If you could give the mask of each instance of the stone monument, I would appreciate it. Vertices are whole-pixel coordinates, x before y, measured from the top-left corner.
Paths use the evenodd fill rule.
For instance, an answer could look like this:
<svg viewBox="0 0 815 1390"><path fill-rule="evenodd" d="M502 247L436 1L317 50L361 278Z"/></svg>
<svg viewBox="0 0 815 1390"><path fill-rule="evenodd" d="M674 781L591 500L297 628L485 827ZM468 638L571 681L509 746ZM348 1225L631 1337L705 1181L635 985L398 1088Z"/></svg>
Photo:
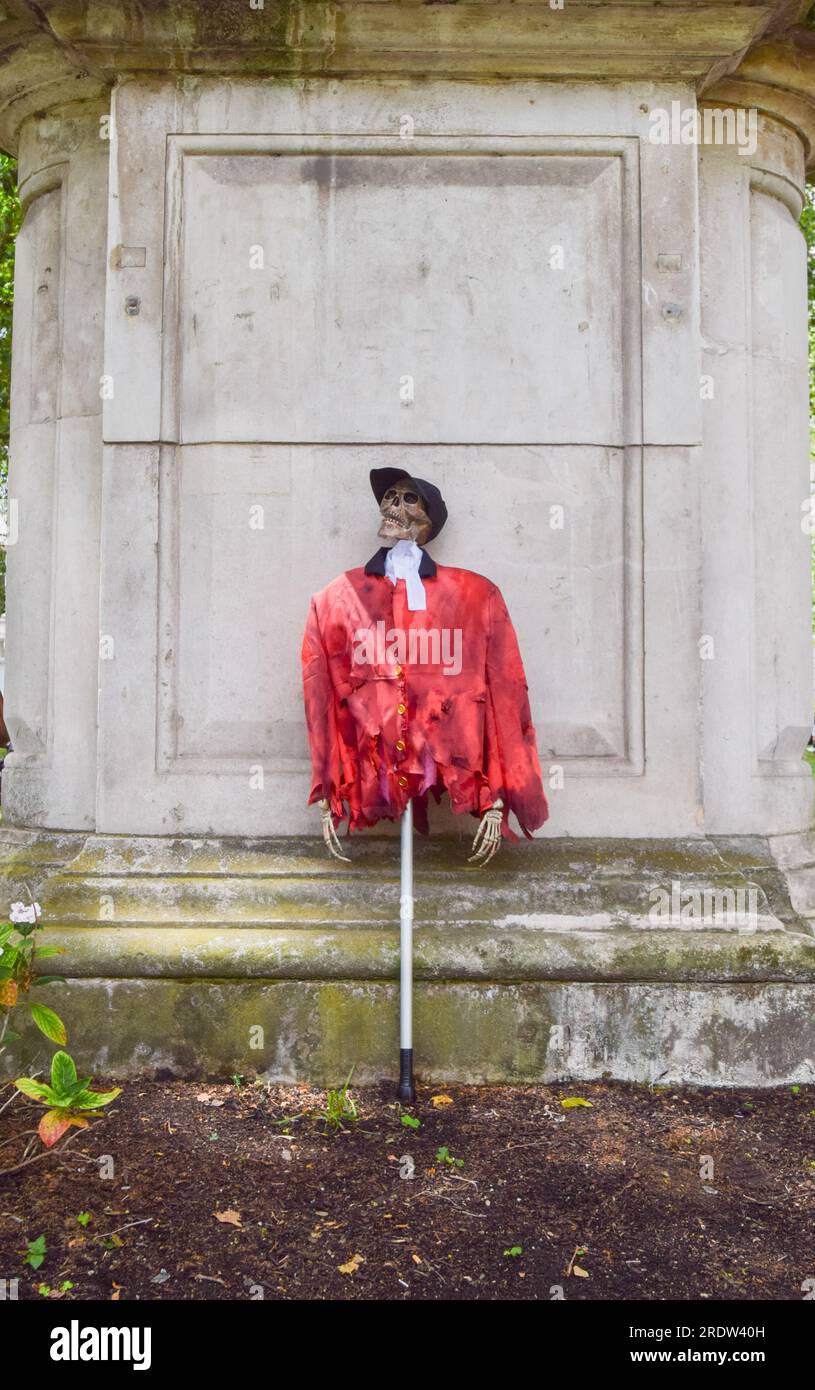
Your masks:
<svg viewBox="0 0 815 1390"><path fill-rule="evenodd" d="M393 1051L397 979L396 840L359 837L353 867L325 862L307 801L309 774L298 652L309 594L368 554L368 470L393 464L439 481L452 513L435 558L479 571L488 535L491 573L511 608L524 656L551 819L535 845L513 847L475 881L445 837L474 830L440 818L417 866L417 1071L435 1079L544 1079L563 1075L761 1082L811 1079L815 1065L815 882L811 772L803 757L812 717L805 244L799 226L807 166L815 162L815 36L802 3L764 3L394 2L8 0L0 6L0 144L17 156L24 219L18 240L13 351L5 714L14 748L3 775L2 855L9 899L32 887L72 982L60 1001L88 1070L259 1071L278 1078L377 1077Z"/></svg>

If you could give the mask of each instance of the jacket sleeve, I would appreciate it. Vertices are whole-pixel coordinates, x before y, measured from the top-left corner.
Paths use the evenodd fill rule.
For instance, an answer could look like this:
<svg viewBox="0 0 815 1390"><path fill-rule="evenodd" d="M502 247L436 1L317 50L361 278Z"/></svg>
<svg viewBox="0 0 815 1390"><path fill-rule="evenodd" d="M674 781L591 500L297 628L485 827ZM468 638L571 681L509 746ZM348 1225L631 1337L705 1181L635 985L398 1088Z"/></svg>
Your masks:
<svg viewBox="0 0 815 1390"><path fill-rule="evenodd" d="M306 721L312 761L312 784L308 804L324 799L328 800L335 818L343 819L344 811L341 795L340 751L336 717L335 696L325 647L320 627L316 603L312 598L303 640L301 656Z"/></svg>
<svg viewBox="0 0 815 1390"><path fill-rule="evenodd" d="M515 839L507 824L508 810L513 812L527 838L547 820L549 812L543 788L534 726L532 722L526 679L516 635L501 593L496 587L491 593L486 667L487 687L487 734L488 752L487 769L491 794L504 800L504 835Z"/></svg>

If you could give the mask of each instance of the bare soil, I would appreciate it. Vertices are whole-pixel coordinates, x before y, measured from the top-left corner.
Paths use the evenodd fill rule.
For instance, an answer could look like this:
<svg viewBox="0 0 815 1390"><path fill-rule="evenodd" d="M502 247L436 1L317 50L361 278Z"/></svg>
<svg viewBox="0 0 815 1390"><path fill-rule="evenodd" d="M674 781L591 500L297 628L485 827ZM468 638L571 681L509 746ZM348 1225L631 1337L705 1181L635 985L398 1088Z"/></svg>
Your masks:
<svg viewBox="0 0 815 1390"><path fill-rule="evenodd" d="M393 1084L352 1090L358 1116L335 1133L314 1113L325 1106L326 1093L295 1085L131 1081L91 1131L75 1131L67 1147L0 1179L0 1278L18 1278L20 1299L105 1300L472 1300L801 1300L804 1281L815 1278L815 1087L737 1092L576 1083L553 1087L422 1087L414 1110L406 1113L394 1100ZM41 1112L21 1096L0 1115L0 1163L6 1170L19 1162ZM28 1244L44 1234L46 1258L35 1272L23 1260ZM115 1084L112 1078L96 1078L100 1090ZM421 1121L417 1128L402 1123L405 1114ZM563 1106L577 1096L591 1105Z"/></svg>

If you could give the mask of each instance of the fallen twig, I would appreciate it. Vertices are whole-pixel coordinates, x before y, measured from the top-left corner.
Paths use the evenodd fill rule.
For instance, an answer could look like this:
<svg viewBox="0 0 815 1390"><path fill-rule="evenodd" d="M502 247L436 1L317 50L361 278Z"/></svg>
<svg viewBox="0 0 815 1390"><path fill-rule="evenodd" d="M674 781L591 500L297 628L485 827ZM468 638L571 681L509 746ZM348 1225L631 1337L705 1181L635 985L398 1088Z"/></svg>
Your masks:
<svg viewBox="0 0 815 1390"><path fill-rule="evenodd" d="M35 1129L31 1130L25 1130L11 1136L4 1140L0 1141L0 1148L4 1147L9 1144L17 1142L26 1136L35 1135L39 1132Z"/></svg>
<svg viewBox="0 0 815 1390"><path fill-rule="evenodd" d="M453 1205L456 1210L462 1214L482 1219L486 1219L486 1213L471 1211L459 1206L452 1198L447 1196L430 1188L426 1188L410 1197L405 1200L410 1203L423 1196L428 1195L435 1198L448 1201Z"/></svg>
<svg viewBox="0 0 815 1390"><path fill-rule="evenodd" d="M13 1089L9 1098L0 1105L0 1115L12 1104L21 1097L22 1093L18 1089Z"/></svg>
<svg viewBox="0 0 815 1390"><path fill-rule="evenodd" d="M45 1158L61 1155L68 1146L81 1131L77 1130L74 1134L68 1136L61 1148L51 1148L35 1155L12 1167L0 1170L0 1181L20 1171L24 1168Z"/></svg>
<svg viewBox="0 0 815 1390"><path fill-rule="evenodd" d="M109 1232L103 1233L94 1233L96 1239L105 1239L124 1230L141 1224L145 1224L156 1220L152 1218L144 1218L127 1223Z"/></svg>

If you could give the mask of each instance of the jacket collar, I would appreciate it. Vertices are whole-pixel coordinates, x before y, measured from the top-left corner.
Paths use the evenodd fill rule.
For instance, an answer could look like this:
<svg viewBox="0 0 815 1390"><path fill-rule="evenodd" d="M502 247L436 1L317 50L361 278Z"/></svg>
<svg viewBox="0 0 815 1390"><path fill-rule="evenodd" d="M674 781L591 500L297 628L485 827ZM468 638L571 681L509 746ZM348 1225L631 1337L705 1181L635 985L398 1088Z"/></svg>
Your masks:
<svg viewBox="0 0 815 1390"><path fill-rule="evenodd" d="M385 576L385 560L388 553L389 547L381 547L366 564L364 572L368 575L376 575ZM435 577L437 568L436 564L423 548L422 557L418 570L420 578Z"/></svg>

